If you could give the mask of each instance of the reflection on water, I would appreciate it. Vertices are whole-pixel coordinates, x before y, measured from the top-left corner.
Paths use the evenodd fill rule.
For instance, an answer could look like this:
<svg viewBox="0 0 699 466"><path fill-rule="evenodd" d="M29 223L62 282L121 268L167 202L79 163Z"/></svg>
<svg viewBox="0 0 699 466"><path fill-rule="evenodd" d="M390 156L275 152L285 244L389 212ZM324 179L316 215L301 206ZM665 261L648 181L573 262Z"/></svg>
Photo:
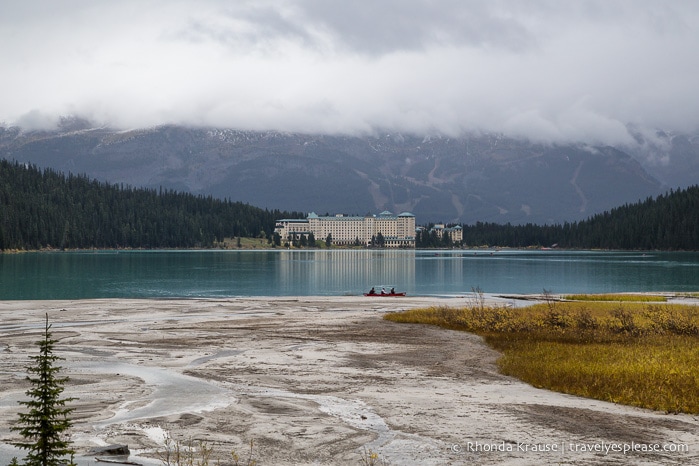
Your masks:
<svg viewBox="0 0 699 466"><path fill-rule="evenodd" d="M213 251L165 251L71 252L0 254L0 299L142 298L325 295L359 295L375 285L391 285L412 295L444 296L467 294L477 287L488 293L539 293L544 289L557 293L640 291L697 291L699 287L699 253L496 250L456 250L452 251L402 250L305 250Z"/></svg>
<svg viewBox="0 0 699 466"><path fill-rule="evenodd" d="M329 251L281 251L276 267L281 295L323 295L328 294L355 295L368 291L373 285L398 286L397 290L414 289L415 277L415 251L385 250L378 251L362 250L333 250Z"/></svg>

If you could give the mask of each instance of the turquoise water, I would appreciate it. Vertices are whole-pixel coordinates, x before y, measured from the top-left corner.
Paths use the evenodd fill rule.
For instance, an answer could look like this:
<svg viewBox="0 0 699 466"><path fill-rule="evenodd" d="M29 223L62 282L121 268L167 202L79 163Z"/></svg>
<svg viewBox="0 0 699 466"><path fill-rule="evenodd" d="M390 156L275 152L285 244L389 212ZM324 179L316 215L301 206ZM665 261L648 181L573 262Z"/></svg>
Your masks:
<svg viewBox="0 0 699 466"><path fill-rule="evenodd" d="M51 252L12 254L0 254L0 299L160 298L197 297L327 295L358 295L375 285L391 285L411 295L451 296L467 293L477 287L487 293L539 293L544 289L557 293L591 293L633 291L699 291L699 253L563 251L471 251L312 250L308 251L271 250L267 251L189 251L133 251Z"/></svg>

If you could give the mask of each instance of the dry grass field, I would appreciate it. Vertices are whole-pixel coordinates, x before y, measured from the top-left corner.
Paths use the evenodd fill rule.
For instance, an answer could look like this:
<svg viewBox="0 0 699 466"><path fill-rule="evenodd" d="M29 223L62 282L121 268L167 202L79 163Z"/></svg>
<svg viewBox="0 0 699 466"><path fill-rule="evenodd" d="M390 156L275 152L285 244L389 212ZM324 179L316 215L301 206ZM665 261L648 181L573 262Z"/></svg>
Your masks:
<svg viewBox="0 0 699 466"><path fill-rule="evenodd" d="M699 307L661 302L657 299L641 299L633 294L633 299L615 300L576 297L579 301L571 302L548 299L542 303L519 309L502 306L486 306L477 301L464 308L433 307L389 314L384 318L396 322L426 323L475 333L482 336L489 345L503 354L497 364L504 374L514 376L536 387L607 401L673 413L699 413Z"/></svg>

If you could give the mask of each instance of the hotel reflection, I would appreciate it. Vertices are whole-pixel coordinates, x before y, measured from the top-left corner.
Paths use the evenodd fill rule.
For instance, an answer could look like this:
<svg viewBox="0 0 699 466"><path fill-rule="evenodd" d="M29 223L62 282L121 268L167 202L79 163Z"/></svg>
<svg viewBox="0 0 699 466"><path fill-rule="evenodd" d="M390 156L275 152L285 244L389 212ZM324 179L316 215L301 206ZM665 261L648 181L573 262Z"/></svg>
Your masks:
<svg viewBox="0 0 699 466"><path fill-rule="evenodd" d="M395 286L397 291L413 292L415 288L415 250L394 250L384 249L382 250L316 250L312 251L296 250L280 251L280 259L277 263L277 274L282 287L290 290L305 286L308 292L315 290L323 290L321 294L354 295L367 291L373 286L382 285Z"/></svg>

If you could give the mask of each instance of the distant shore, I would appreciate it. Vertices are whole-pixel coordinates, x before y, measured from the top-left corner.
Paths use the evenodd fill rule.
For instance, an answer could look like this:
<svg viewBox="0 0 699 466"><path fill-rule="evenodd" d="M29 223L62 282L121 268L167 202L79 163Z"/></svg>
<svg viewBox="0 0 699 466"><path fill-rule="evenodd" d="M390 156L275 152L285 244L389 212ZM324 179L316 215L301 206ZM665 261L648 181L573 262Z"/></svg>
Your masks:
<svg viewBox="0 0 699 466"><path fill-rule="evenodd" d="M157 464L165 432L178 440L201 439L214 443L225 455L233 448L243 455L253 439L254 453L261 464L360 464L366 451L376 452L390 464L522 464L564 462L585 464L687 463L699 461L699 420L691 416L664 414L540 390L500 374L495 363L499 356L475 335L420 325L394 324L381 319L385 312L432 305L459 306L467 304L469 297L370 299L362 297L303 297L204 299L109 299L54 301L0 301L0 371L0 439L5 443L13 438L9 430L27 386L23 375L46 312L53 326L57 354L65 358L62 373L71 377L65 396L76 396L73 437L81 465L95 460L87 454L91 447L115 443L129 444L133 461ZM687 444L690 452L636 452L627 455L573 450L574 444ZM563 445L563 453L484 448L470 449L475 445ZM4 446L0 462L10 453Z"/></svg>
<svg viewBox="0 0 699 466"><path fill-rule="evenodd" d="M83 252L106 251L289 251L359 250L418 251L448 252L453 251L493 252L502 251L569 251L573 252L582 251L609 252L631 252L642 253L647 252L664 253L679 252L694 253L699 251L695 250L627 249L574 248L569 248L533 246L519 247L480 245L482 246L467 246L452 248L371 248L351 246L311 247L295 247L271 246L265 239L249 238L243 238L242 246L236 246L235 239L227 238L222 244L213 247L167 248L138 248L132 247L104 248L99 247L85 248L68 248L46 247L35 249L8 249L0 250L0 254L11 254L33 252Z"/></svg>

